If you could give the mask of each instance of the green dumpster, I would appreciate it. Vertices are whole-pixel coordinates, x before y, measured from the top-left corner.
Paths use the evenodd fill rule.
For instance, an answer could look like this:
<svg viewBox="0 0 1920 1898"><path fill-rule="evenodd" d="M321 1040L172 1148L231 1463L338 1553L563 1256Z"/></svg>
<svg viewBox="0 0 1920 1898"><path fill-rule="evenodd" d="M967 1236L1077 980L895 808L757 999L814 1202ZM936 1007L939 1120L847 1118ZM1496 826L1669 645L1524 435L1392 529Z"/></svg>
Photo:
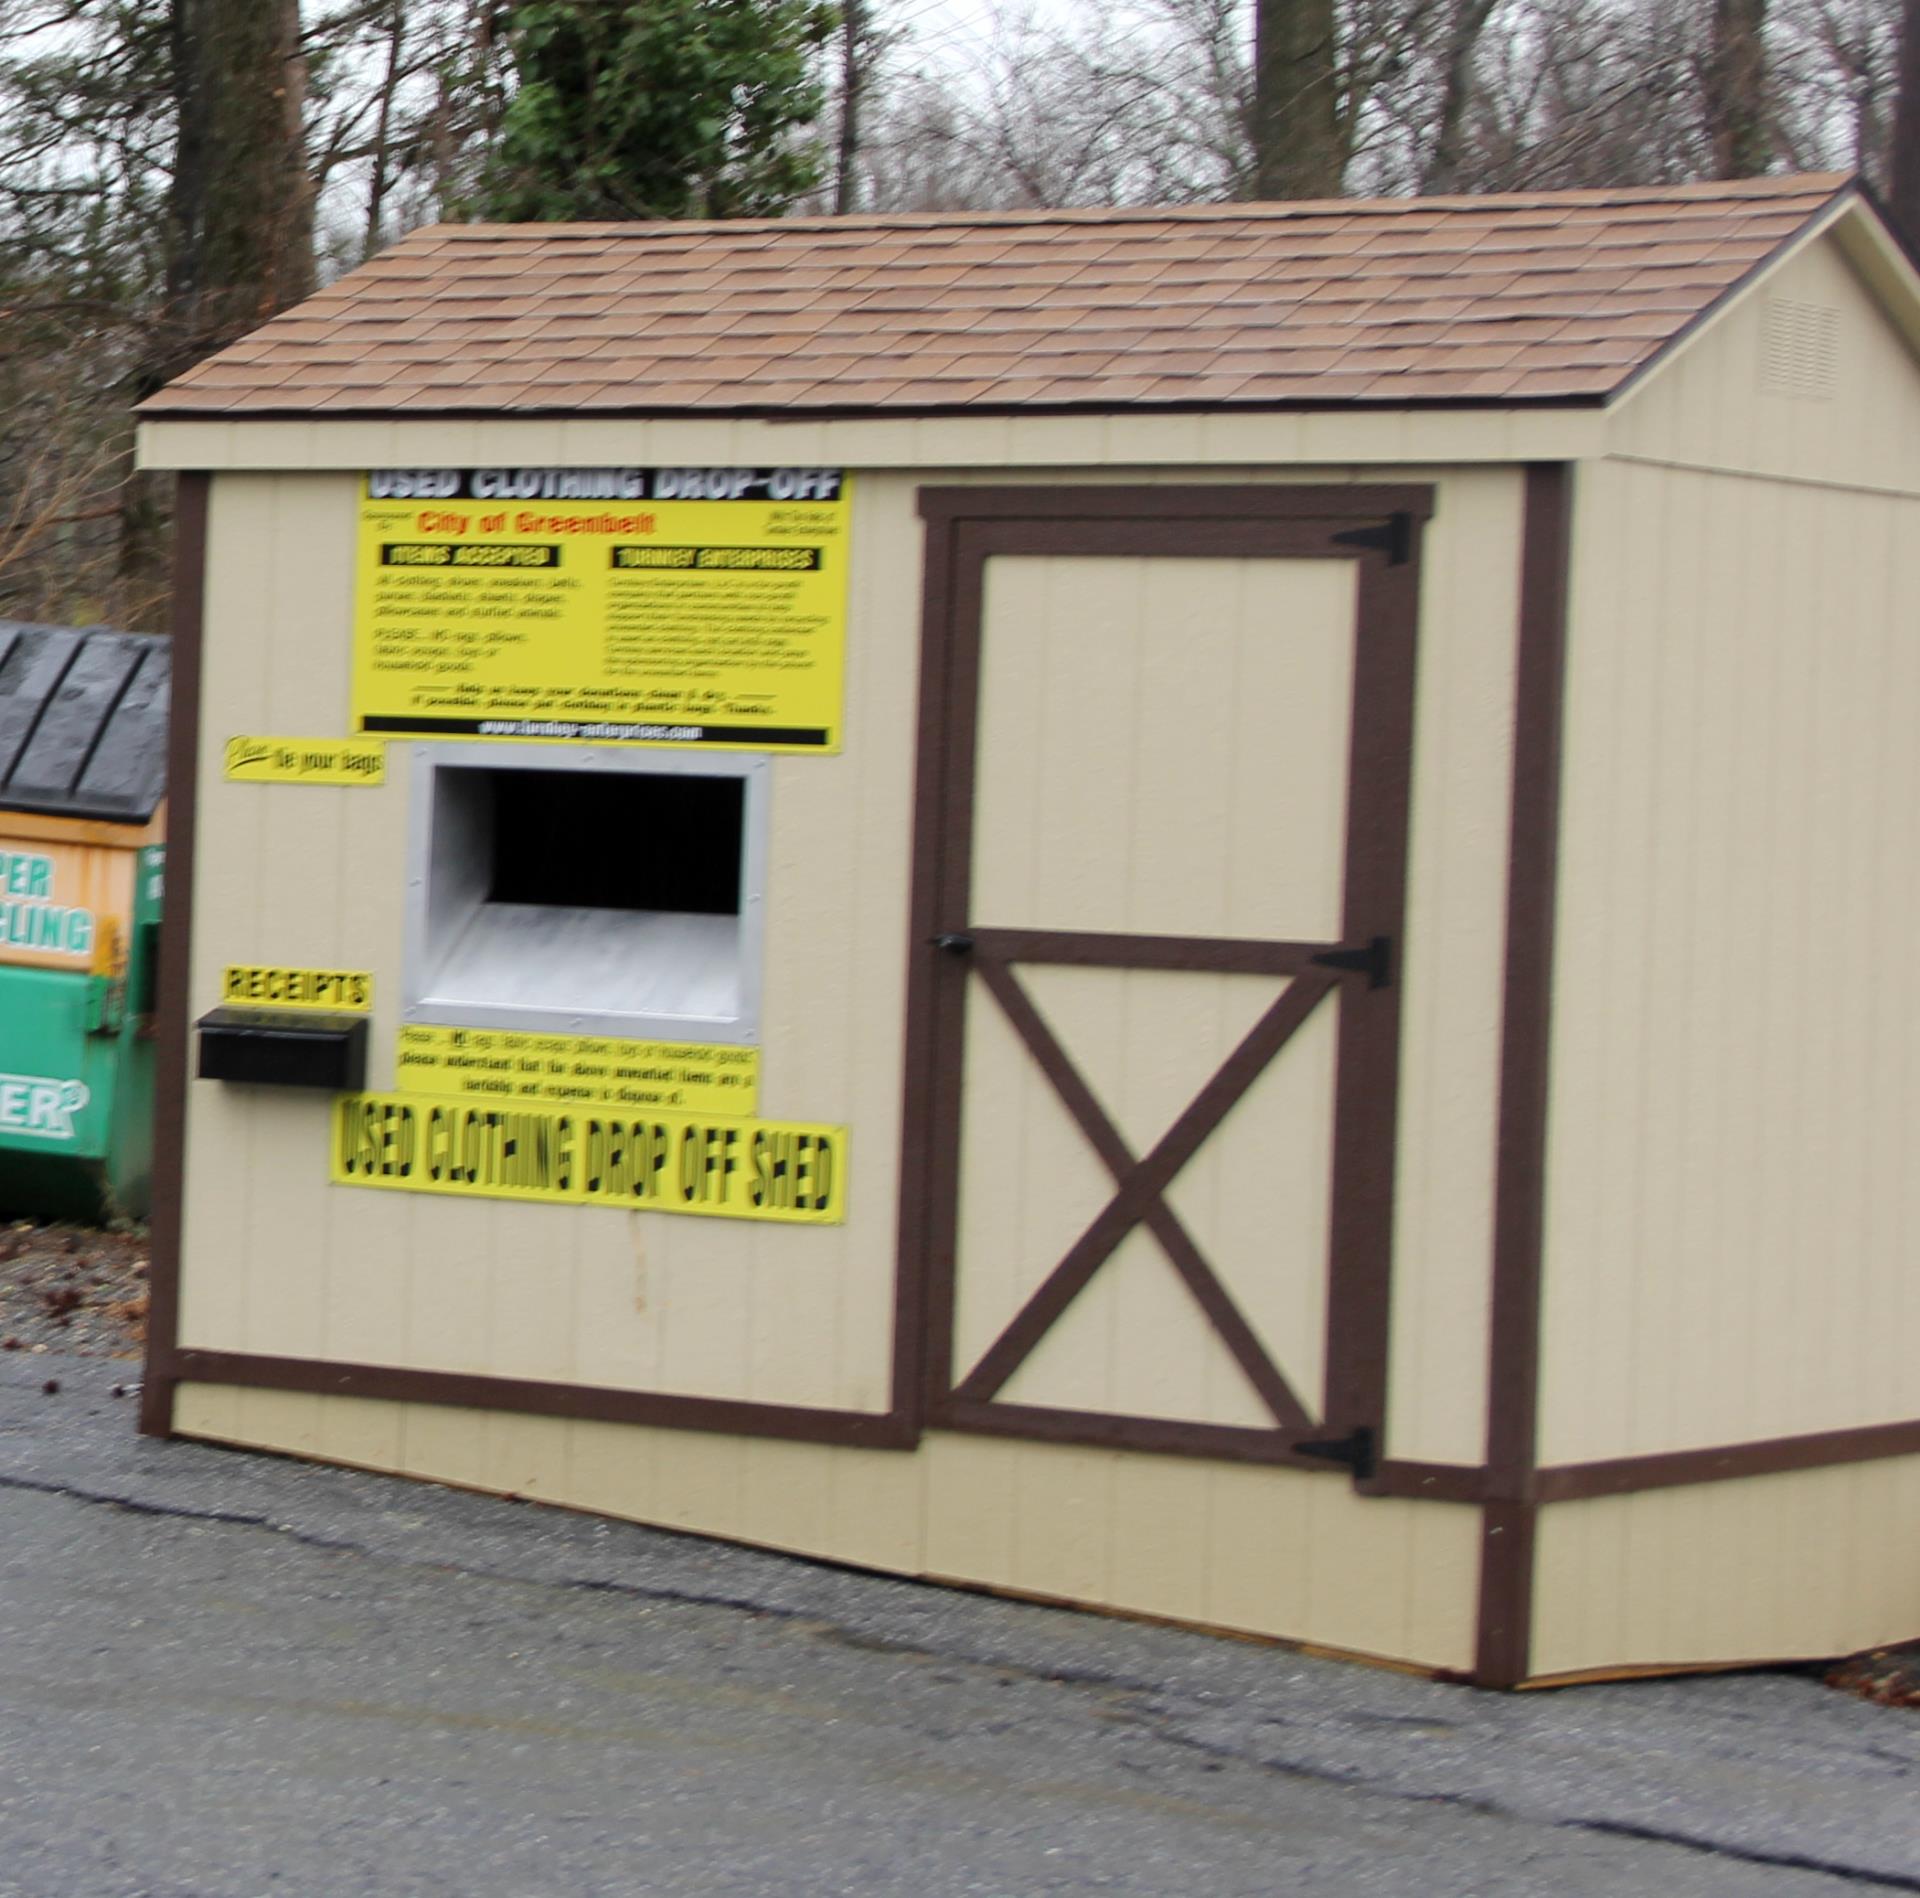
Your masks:
<svg viewBox="0 0 1920 1898"><path fill-rule="evenodd" d="M97 628L83 630L0 621L0 1215L93 1219L146 1213L149 1188L153 1091L152 1019L163 881L165 760L170 671L167 640Z"/></svg>

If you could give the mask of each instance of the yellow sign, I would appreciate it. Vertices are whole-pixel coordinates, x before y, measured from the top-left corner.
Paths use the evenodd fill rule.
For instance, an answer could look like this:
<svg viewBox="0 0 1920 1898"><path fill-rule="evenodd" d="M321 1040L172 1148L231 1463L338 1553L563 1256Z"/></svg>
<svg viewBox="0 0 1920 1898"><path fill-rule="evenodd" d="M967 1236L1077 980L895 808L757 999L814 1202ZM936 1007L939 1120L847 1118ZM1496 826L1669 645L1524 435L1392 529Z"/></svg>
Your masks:
<svg viewBox="0 0 1920 1898"><path fill-rule="evenodd" d="M848 568L849 482L840 470L801 468L481 468L378 471L368 475L360 515L353 689L354 727L370 734L719 746L828 752L839 748Z"/></svg>
<svg viewBox="0 0 1920 1898"><path fill-rule="evenodd" d="M474 1100L353 1093L334 1100L330 1174L338 1184L420 1192L814 1224L840 1224L845 1218L848 1142L846 1128L674 1114L631 1115L602 1106L486 1105Z"/></svg>
<svg viewBox="0 0 1920 1898"><path fill-rule="evenodd" d="M369 972L228 965L222 973L221 998L225 1003L254 1004L281 1009L307 1008L359 1012L372 1008L372 976Z"/></svg>
<svg viewBox="0 0 1920 1898"><path fill-rule="evenodd" d="M227 740L224 776L230 781L271 782L341 785L379 785L385 781L385 746L374 740L238 736Z"/></svg>
<svg viewBox="0 0 1920 1898"><path fill-rule="evenodd" d="M757 1106L758 1050L750 1048L663 1043L474 1028L407 1025L399 1031L395 1083L404 1091L560 1103L597 1102L627 1110L664 1108L702 1114L751 1115Z"/></svg>

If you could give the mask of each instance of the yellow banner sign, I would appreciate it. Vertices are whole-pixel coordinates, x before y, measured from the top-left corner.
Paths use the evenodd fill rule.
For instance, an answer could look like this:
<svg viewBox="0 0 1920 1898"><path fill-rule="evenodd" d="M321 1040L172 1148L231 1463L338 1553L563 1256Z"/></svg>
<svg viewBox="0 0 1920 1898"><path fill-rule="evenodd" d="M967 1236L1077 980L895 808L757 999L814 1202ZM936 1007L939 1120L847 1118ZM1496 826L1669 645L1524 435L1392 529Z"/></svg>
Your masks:
<svg viewBox="0 0 1920 1898"><path fill-rule="evenodd" d="M603 1106L485 1105L477 1101L404 1095L340 1095L334 1103L330 1174L337 1184L431 1193L814 1224L838 1224L845 1218L848 1141L846 1128L675 1114L630 1115Z"/></svg>
<svg viewBox="0 0 1920 1898"><path fill-rule="evenodd" d="M474 1028L408 1025L399 1030L395 1082L402 1091L557 1103L598 1102L623 1110L663 1108L697 1114L750 1115L756 1110L759 1054L754 1048L663 1043Z"/></svg>
<svg viewBox="0 0 1920 1898"><path fill-rule="evenodd" d="M255 1004L280 1009L306 1008L358 1012L372 1008L372 977L369 972L297 968L228 965L222 973L221 1001L241 1005Z"/></svg>
<svg viewBox="0 0 1920 1898"><path fill-rule="evenodd" d="M836 751L839 747L848 570L849 483L841 470L798 468L484 468L375 471L367 477L360 514L353 689L355 729L380 734Z"/></svg>
<svg viewBox="0 0 1920 1898"><path fill-rule="evenodd" d="M344 739L236 736L227 740L224 776L230 781L273 782L339 785L380 785L385 779L385 751L382 743L367 739Z"/></svg>

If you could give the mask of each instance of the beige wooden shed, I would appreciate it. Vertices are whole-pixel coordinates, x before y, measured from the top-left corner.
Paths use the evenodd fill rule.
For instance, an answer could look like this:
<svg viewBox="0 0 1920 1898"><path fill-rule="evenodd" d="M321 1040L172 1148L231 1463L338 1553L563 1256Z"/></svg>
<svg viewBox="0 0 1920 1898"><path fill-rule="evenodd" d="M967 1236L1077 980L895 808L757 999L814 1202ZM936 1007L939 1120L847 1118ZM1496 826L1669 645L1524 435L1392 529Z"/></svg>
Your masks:
<svg viewBox="0 0 1920 1898"><path fill-rule="evenodd" d="M678 225L429 228L186 375L145 406L144 465L178 472L177 736L162 1149L144 1427L476 1487L881 1570L1279 1638L1496 1685L1821 1655L1920 1634L1920 1025L1909 945L1920 919L1920 278L1857 186L1817 178L1520 197Z"/></svg>

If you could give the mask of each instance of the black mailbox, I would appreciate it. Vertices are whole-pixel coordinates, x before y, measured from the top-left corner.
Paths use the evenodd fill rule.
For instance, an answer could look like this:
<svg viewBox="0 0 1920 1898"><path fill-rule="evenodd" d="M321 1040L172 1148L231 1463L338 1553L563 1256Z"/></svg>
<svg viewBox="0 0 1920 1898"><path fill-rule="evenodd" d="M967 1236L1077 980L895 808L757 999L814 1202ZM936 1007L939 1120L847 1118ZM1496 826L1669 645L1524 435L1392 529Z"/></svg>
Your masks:
<svg viewBox="0 0 1920 1898"><path fill-rule="evenodd" d="M247 1084L317 1088L333 1092L356 1092L365 1085L367 1016L359 1014L221 1006L198 1020L198 1077Z"/></svg>

